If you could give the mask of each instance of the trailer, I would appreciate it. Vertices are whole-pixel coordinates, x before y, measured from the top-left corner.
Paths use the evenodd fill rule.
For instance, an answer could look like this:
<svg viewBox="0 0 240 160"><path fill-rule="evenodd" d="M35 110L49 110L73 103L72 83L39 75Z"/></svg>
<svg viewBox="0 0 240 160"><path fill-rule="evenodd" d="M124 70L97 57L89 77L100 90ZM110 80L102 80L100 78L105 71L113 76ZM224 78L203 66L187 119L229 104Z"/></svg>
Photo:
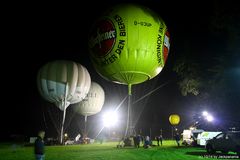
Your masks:
<svg viewBox="0 0 240 160"><path fill-rule="evenodd" d="M196 145L197 143L197 138L200 133L204 132L204 130L200 129L185 129L187 130L183 130L182 137L183 135L183 140L182 144L185 145Z"/></svg>
<svg viewBox="0 0 240 160"><path fill-rule="evenodd" d="M209 131L205 131L203 132L199 134L198 133L197 140L197 144L201 146L205 146L206 145L206 141L213 138L214 137L223 132L217 131L218 132Z"/></svg>

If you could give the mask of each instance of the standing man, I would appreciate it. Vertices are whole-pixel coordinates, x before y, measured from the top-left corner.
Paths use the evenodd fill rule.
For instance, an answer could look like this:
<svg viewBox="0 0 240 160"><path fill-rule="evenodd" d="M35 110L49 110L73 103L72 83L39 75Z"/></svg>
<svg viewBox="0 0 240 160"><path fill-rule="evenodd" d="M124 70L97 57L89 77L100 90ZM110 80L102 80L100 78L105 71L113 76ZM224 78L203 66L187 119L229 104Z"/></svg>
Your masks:
<svg viewBox="0 0 240 160"><path fill-rule="evenodd" d="M150 138L151 137L147 136L145 138L144 144L144 148L150 148Z"/></svg>
<svg viewBox="0 0 240 160"><path fill-rule="evenodd" d="M141 135L139 133L136 138L136 145L138 149L140 146L141 139Z"/></svg>
<svg viewBox="0 0 240 160"><path fill-rule="evenodd" d="M159 146L160 137L158 136L155 137L155 138L157 141L157 145Z"/></svg>
<svg viewBox="0 0 240 160"><path fill-rule="evenodd" d="M43 140L45 136L45 131L42 130L38 132L38 136L36 140L35 141L34 147L34 151L36 159L37 160L44 160L45 155L44 154L44 140Z"/></svg>
<svg viewBox="0 0 240 160"><path fill-rule="evenodd" d="M163 139L162 134L160 134L159 139L161 145L162 147L162 143Z"/></svg>
<svg viewBox="0 0 240 160"><path fill-rule="evenodd" d="M179 133L176 133L175 138L178 148L180 145L180 138Z"/></svg>

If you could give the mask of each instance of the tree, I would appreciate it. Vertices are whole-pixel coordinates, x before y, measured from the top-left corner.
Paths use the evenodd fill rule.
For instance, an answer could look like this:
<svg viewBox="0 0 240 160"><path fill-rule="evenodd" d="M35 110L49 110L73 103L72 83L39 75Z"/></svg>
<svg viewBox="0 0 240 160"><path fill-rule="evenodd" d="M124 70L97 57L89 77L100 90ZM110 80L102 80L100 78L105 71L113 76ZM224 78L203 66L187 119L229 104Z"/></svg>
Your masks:
<svg viewBox="0 0 240 160"><path fill-rule="evenodd" d="M173 69L177 74L179 78L179 82L178 82L181 93L185 96L189 94L198 95L203 92L214 93L220 94L219 90L229 91L230 88L228 86L231 81L228 73L231 68L237 67L240 63L236 61L240 58L237 58L240 51L239 43L240 41L240 30L239 32L240 25L239 18L240 20L240 15L238 7L233 3L223 4L222 2L214 3L214 10L209 20L208 32L205 34L209 35L208 40L211 44L207 49L203 50L200 44L198 50L190 48L189 46L194 45L194 40L189 39L184 42L188 44L187 48L185 43L183 51L184 53L181 57L177 57L178 59L174 65Z"/></svg>

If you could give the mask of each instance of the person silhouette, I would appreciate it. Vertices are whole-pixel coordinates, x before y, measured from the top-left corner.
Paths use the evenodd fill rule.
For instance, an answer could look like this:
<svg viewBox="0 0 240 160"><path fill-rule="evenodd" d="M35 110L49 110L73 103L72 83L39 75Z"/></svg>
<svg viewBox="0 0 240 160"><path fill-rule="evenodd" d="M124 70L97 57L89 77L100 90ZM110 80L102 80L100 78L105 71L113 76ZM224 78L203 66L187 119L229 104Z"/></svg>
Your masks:
<svg viewBox="0 0 240 160"><path fill-rule="evenodd" d="M180 145L180 137L178 133L175 134L175 138L178 148Z"/></svg>
<svg viewBox="0 0 240 160"><path fill-rule="evenodd" d="M159 135L159 140L162 147L162 143L163 139L162 135Z"/></svg>
<svg viewBox="0 0 240 160"><path fill-rule="evenodd" d="M44 147L44 143L45 131L42 130L38 132L38 135L36 141L35 139L34 147L34 151L36 160L44 160L45 156Z"/></svg>

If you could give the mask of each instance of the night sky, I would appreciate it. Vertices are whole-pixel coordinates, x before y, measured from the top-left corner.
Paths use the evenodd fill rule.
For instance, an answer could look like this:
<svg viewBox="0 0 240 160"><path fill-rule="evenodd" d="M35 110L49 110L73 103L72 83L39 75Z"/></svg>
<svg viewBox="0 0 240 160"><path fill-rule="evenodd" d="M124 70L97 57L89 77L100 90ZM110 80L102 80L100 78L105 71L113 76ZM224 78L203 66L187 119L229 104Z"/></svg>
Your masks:
<svg viewBox="0 0 240 160"><path fill-rule="evenodd" d="M14 4L6 14L5 19L6 20L3 46L7 49L2 50L2 61L1 65L3 94L1 109L1 140L8 139L10 135L17 134L21 135L34 136L39 129L45 129L48 136L55 136L56 134L53 122L56 118L50 118L50 116L58 116L62 114L55 106L42 99L37 90L36 79L38 70L46 63L50 61L59 59L72 60L83 65L88 69L92 80L100 84L104 89L106 96L106 100L102 110L117 106L127 94L127 86L121 85L105 80L97 74L92 65L89 58L87 44L87 35L91 26L95 20L105 8L119 2L130 2L128 1L119 1L111 2L106 0L97 3L88 1L83 4L58 3L54 4ZM160 15L165 22L169 30L171 39L171 44L169 56L166 64L163 70L158 76L151 80L133 87L132 101L134 102L146 94L158 87L164 85L147 97L132 105L135 111L136 127L137 132L141 130L145 134L149 134L149 128L152 129L153 134L158 134L161 128L164 134L169 137L171 127L168 121L169 114L178 113L181 117L180 129L187 128L194 122L193 116L205 109L213 113L218 119L216 123L218 130L221 123L237 126L239 126L240 97L240 65L239 60L240 56L237 56L232 59L225 59L225 61L231 61L233 67L227 69L227 75L230 80L227 86L230 94L219 101L216 99L202 101L194 95L182 96L177 83L180 79L173 70L173 67L179 57L184 56L188 51L188 56L195 57L195 61L200 61L205 63L200 67L209 66L216 64L212 57L226 52L232 35L227 32L211 27L215 22L212 18L217 15L220 21L222 20L225 25L233 26L231 34L238 34L238 40L240 40L240 31L234 31L237 27L232 23L238 18L238 29L240 19L238 6L231 1L222 2L212 1L195 1L191 2L187 1L182 2L172 1L150 0L132 1L148 7ZM68 114L69 127L65 130L73 136L80 131L83 120L83 116L73 114L69 105ZM89 125L90 131L100 121L100 113L89 118ZM239 41L232 40L232 49L240 54ZM234 16L229 21L221 17L229 14ZM120 111L124 114L127 102L124 104ZM217 10L216 8L220 8L221 12ZM54 111L54 115L49 113ZM93 136L96 131L92 131Z"/></svg>

